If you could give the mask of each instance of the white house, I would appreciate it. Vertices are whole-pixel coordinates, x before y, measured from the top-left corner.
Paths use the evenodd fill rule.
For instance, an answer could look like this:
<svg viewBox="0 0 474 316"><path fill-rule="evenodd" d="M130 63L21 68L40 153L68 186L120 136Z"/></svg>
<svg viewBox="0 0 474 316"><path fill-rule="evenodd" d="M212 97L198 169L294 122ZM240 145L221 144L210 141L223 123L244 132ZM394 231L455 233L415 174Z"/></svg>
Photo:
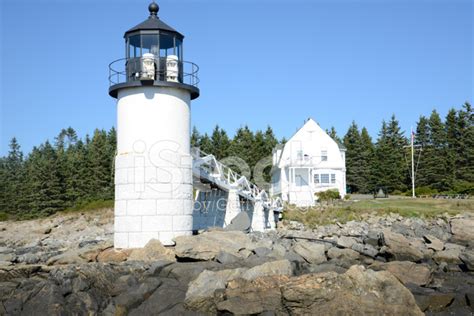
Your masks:
<svg viewBox="0 0 474 316"><path fill-rule="evenodd" d="M345 155L346 149L335 141L312 119L308 119L302 127L288 140L286 144L275 148L273 151L273 164L271 194L273 196L280 196L282 200L298 206L307 206L314 205L316 199L314 193L330 189L337 189L342 197L346 194L346 178Z"/></svg>

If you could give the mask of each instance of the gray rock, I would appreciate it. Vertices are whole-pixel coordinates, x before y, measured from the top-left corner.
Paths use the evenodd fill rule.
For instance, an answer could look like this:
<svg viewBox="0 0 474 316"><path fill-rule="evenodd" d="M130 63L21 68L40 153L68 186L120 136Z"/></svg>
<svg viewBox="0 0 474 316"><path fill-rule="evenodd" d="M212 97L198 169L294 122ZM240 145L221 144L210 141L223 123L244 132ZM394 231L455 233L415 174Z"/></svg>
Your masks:
<svg viewBox="0 0 474 316"><path fill-rule="evenodd" d="M452 248L437 252L436 252L433 257L433 258L438 264L442 262L445 262L449 264L458 264L462 263L460 256L462 252L462 249L456 248Z"/></svg>
<svg viewBox="0 0 474 316"><path fill-rule="evenodd" d="M363 240L365 244L366 244L370 245L374 247L378 247L380 245L381 235L382 235L380 232L371 230L367 233L367 237Z"/></svg>
<svg viewBox="0 0 474 316"><path fill-rule="evenodd" d="M175 239L176 244L175 249L176 256L179 258L189 258L199 260L212 260L222 251L239 257L243 257L239 250L252 247L251 241L247 235L238 231L212 231L210 232L204 232L203 234L195 236L180 236Z"/></svg>
<svg viewBox="0 0 474 316"><path fill-rule="evenodd" d="M387 229L383 230L383 241L386 246L386 252L390 254L396 260L401 261L405 261L405 260L417 262L424 258L423 254L419 248L413 245L407 238L400 234L394 233Z"/></svg>
<svg viewBox="0 0 474 316"><path fill-rule="evenodd" d="M281 289L283 305L288 313L294 315L363 315L371 314L390 315L424 315L418 307L412 294L391 274L385 271L375 272L371 270L366 270L361 266L352 266L346 273L342 274L331 272L320 274L311 274L299 276L284 283Z"/></svg>
<svg viewBox="0 0 474 316"><path fill-rule="evenodd" d="M238 278L244 273L245 269L233 269L231 270L223 270L216 272L206 270L199 274L199 275L196 279L189 283L187 293L186 291L185 303L186 307L193 310L215 311L215 306L216 302L212 299L215 291L224 289L228 280Z"/></svg>
<svg viewBox="0 0 474 316"><path fill-rule="evenodd" d="M224 230L229 231L237 231L246 232L250 231L251 225L251 221L246 211L242 211L231 220L230 224L225 227Z"/></svg>
<svg viewBox="0 0 474 316"><path fill-rule="evenodd" d="M474 271L474 249L465 249L459 256L460 260L464 263L468 270L473 271Z"/></svg>
<svg viewBox="0 0 474 316"><path fill-rule="evenodd" d="M352 261L356 260L360 257L359 252L355 251L351 249L342 249L335 247L334 247L330 249L329 250L327 254L328 258L333 259L335 259L347 261Z"/></svg>
<svg viewBox="0 0 474 316"><path fill-rule="evenodd" d="M374 258L377 256L378 252L379 251L369 244L355 244L352 246L352 250L364 255L367 256Z"/></svg>
<svg viewBox="0 0 474 316"><path fill-rule="evenodd" d="M318 264L327 261L325 253L325 246L321 244L305 241L298 241L294 247L293 246L293 251L302 257L308 262Z"/></svg>
<svg viewBox="0 0 474 316"><path fill-rule="evenodd" d="M374 270L379 271L383 270L388 271L397 277L402 283L406 285L411 283L419 286L423 286L427 284L431 281L431 271L428 265L418 264L412 262L406 261L391 261L393 262L383 263L376 262L369 267Z"/></svg>
<svg viewBox="0 0 474 316"><path fill-rule="evenodd" d="M240 260L242 260L242 258L228 253L223 251L221 251L215 258L216 261L222 264L229 264L237 262Z"/></svg>
<svg viewBox="0 0 474 316"><path fill-rule="evenodd" d="M116 306L116 311L120 311L120 313L126 313L130 310L136 308L155 291L157 287L163 283L159 279L155 278L148 278L143 282L129 289L125 292L114 298L115 308Z"/></svg>
<svg viewBox="0 0 474 316"><path fill-rule="evenodd" d="M444 243L433 235L423 235L423 237L425 241L426 246L430 249L432 249L436 251L442 251L444 248Z"/></svg>
<svg viewBox="0 0 474 316"><path fill-rule="evenodd" d="M0 262L11 262L15 261L16 257L13 253L2 253L4 254L0 254Z"/></svg>
<svg viewBox="0 0 474 316"><path fill-rule="evenodd" d="M451 233L453 234L452 239L456 241L461 242L465 244L474 244L474 219L462 218L457 218L450 221Z"/></svg>
<svg viewBox="0 0 474 316"><path fill-rule="evenodd" d="M259 247L254 249L254 253L259 257L264 257L270 254L272 250L266 247Z"/></svg>
<svg viewBox="0 0 474 316"><path fill-rule="evenodd" d="M357 241L355 238L351 237L342 236L337 238L337 245L344 248L351 248Z"/></svg>
<svg viewBox="0 0 474 316"><path fill-rule="evenodd" d="M41 259L39 255L34 253L26 253L21 255L16 258L16 261L20 263L31 264L35 264L39 262L40 262Z"/></svg>
<svg viewBox="0 0 474 316"><path fill-rule="evenodd" d="M263 264L252 268L244 272L241 276L244 279L249 280L253 280L259 277L275 275L284 275L289 276L293 275L293 269L292 265L288 260L284 259L284 260L269 262Z"/></svg>
<svg viewBox="0 0 474 316"><path fill-rule="evenodd" d="M183 304L186 292L186 286L176 281L177 280L166 279L161 286L151 294L152 295L136 308L131 310L128 315L132 316L155 315L187 315L192 314L184 308ZM116 313L115 315L121 315Z"/></svg>

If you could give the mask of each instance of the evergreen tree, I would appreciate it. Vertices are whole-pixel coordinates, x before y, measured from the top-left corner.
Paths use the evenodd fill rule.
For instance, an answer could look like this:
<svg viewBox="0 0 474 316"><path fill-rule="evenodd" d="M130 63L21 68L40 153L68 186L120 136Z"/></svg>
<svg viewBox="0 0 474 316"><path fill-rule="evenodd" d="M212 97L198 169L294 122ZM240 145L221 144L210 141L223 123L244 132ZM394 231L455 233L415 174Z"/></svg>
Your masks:
<svg viewBox="0 0 474 316"><path fill-rule="evenodd" d="M63 209L65 205L64 198L63 186L61 182L61 175L59 174L57 154L52 145L48 141L38 148L34 147L31 154L28 158L26 165L27 178L28 208L23 214L19 214L22 217L48 216L59 210Z"/></svg>
<svg viewBox="0 0 474 316"><path fill-rule="evenodd" d="M470 186L471 192L474 189L472 184L474 183L474 112L472 106L466 102L458 113L459 146L458 159L456 163L457 173L457 178L458 182L464 182Z"/></svg>
<svg viewBox="0 0 474 316"><path fill-rule="evenodd" d="M408 183L408 171L406 163L405 150L404 146L407 146L407 141L402 132L399 126L399 123L396 119L394 114L388 124L384 120L382 123L382 127L376 145L375 155L376 159L374 170L374 175L376 186L384 187L388 192L392 192L395 190L405 191L407 187L405 183Z"/></svg>
<svg viewBox="0 0 474 316"><path fill-rule="evenodd" d="M446 137L446 174L447 180L451 188L454 184L456 176L456 169L458 153L457 151L459 147L460 137L458 128L457 113L455 109L450 109L446 117L445 123Z"/></svg>
<svg viewBox="0 0 474 316"><path fill-rule="evenodd" d="M253 168L254 164L255 157L254 152L255 149L254 144L254 135L247 126L242 127L237 130L236 134L231 142L230 150L230 155L238 157L244 160L248 164L250 168Z"/></svg>
<svg viewBox="0 0 474 316"><path fill-rule="evenodd" d="M212 154L211 152L213 149L212 142L208 134L206 132L204 135L200 137L199 144L198 148L199 147L201 151L207 154Z"/></svg>
<svg viewBox="0 0 474 316"><path fill-rule="evenodd" d="M438 113L434 109L430 116L428 123L430 133L429 144L424 152L425 156L425 169L424 174L428 183L429 183L430 187L439 191L443 191L449 187L449 183L447 183L447 176L446 172L447 166L446 156L447 152L446 147L446 132L445 127Z"/></svg>
<svg viewBox="0 0 474 316"><path fill-rule="evenodd" d="M268 125L264 135L264 146L263 157L271 155L274 149L278 143L278 141L271 127L269 126Z"/></svg>
<svg viewBox="0 0 474 316"><path fill-rule="evenodd" d="M337 132L334 126L332 126L330 130L326 130L326 133L335 141L339 144L342 144L343 142L339 137L337 134Z"/></svg>
<svg viewBox="0 0 474 316"><path fill-rule="evenodd" d="M422 186L429 186L429 181L426 170L428 156L426 155L426 151L429 145L430 140L430 136L429 121L425 116L420 116L417 124L414 142L420 152L421 149L421 155L419 152L419 159L418 157L415 173L415 183L417 187Z"/></svg>
<svg viewBox="0 0 474 316"><path fill-rule="evenodd" d="M351 193L361 191L365 184L363 170L362 151L362 147L361 136L357 124L353 121L348 130L345 136L343 141L346 148L346 181Z"/></svg>
<svg viewBox="0 0 474 316"><path fill-rule="evenodd" d="M4 173L5 184L2 190L3 191L4 199L2 205L2 210L7 213L12 214L16 214L20 208L20 200L23 187L22 186L24 181L23 158L23 154L20 148L20 146L16 138L12 138L9 145L10 149L4 163L3 173Z"/></svg>
<svg viewBox="0 0 474 316"><path fill-rule="evenodd" d="M114 199L115 175L115 158L117 150L117 135L116 130L113 126L107 133L107 157L109 173L110 173L106 196L107 199Z"/></svg>
<svg viewBox="0 0 474 316"><path fill-rule="evenodd" d="M226 157L229 155L230 141L230 140L226 132L217 125L216 125L211 136L211 147L210 154L213 154L217 159L221 159Z"/></svg>
<svg viewBox="0 0 474 316"><path fill-rule="evenodd" d="M192 130L192 132L190 142L191 148L198 147L199 145L200 139L201 137L197 128L194 126Z"/></svg>
<svg viewBox="0 0 474 316"><path fill-rule="evenodd" d="M369 193L373 192L375 186L373 172L374 163L375 151L374 145L370 136L365 126L361 131L360 137L361 155L361 162L360 167L361 173L363 177L363 181L360 185L359 190L362 193Z"/></svg>
<svg viewBox="0 0 474 316"><path fill-rule="evenodd" d="M108 147L107 135L106 131L96 129L90 143L87 147L87 166L89 169L90 178L89 179L89 196L93 199L104 199L111 198L109 190L111 179L111 165L112 165Z"/></svg>

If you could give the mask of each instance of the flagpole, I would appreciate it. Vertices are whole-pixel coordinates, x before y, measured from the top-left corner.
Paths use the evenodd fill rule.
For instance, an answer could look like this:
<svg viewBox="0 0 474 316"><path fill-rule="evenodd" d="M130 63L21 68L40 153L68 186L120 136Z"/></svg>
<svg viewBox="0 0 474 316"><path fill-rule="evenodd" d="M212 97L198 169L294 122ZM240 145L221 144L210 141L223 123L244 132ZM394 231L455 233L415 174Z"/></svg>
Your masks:
<svg viewBox="0 0 474 316"><path fill-rule="evenodd" d="M413 126L411 129L411 167L412 173L411 171L412 177L412 198L416 198L415 191L415 185L414 160L414 137Z"/></svg>

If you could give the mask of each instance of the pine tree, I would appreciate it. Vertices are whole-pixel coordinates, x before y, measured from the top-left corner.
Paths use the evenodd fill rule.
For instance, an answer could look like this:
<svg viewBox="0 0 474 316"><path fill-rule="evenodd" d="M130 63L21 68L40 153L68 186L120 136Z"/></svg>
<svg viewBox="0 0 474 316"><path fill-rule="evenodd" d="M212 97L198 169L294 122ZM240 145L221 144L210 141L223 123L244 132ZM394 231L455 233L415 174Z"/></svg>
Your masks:
<svg viewBox="0 0 474 316"><path fill-rule="evenodd" d="M227 157L229 154L230 140L226 132L217 125L216 125L211 136L211 149L210 153L214 155L217 159L221 159Z"/></svg>
<svg viewBox="0 0 474 316"><path fill-rule="evenodd" d="M454 184L456 177L456 170L457 158L458 154L457 151L459 147L460 137L458 128L457 115L456 109L451 108L448 113L445 120L446 144L446 172L447 182L450 183L450 189L453 189Z"/></svg>
<svg viewBox="0 0 474 316"><path fill-rule="evenodd" d="M264 156L266 156L271 155L274 149L278 143L278 141L271 127L269 126L267 126L267 128L264 134L265 143L264 148Z"/></svg>
<svg viewBox="0 0 474 316"><path fill-rule="evenodd" d="M361 162L360 167L361 173L363 177L363 181L360 185L359 191L362 193L370 193L374 191L375 187L373 171L374 164L375 150L374 145L370 136L365 126L361 131L360 139L361 153Z"/></svg>
<svg viewBox="0 0 474 316"><path fill-rule="evenodd" d="M326 133L335 141L339 144L342 144L343 142L339 136L338 137L337 132L334 126L332 126L330 130L326 130Z"/></svg>
<svg viewBox="0 0 474 316"><path fill-rule="evenodd" d="M24 167L23 154L16 138L12 138L9 145L10 149L4 163L4 169L5 185L3 189L4 200L2 204L2 210L7 213L12 214L16 214L20 209L22 185L24 181Z"/></svg>
<svg viewBox="0 0 474 316"><path fill-rule="evenodd" d="M446 134L445 127L438 113L434 109L430 116L428 124L430 132L429 144L424 152L425 156L425 175L431 188L441 191L446 189L450 186L446 181L447 176L446 172L447 166L446 156L447 152L446 147Z"/></svg>
<svg viewBox="0 0 474 316"><path fill-rule="evenodd" d="M344 145L347 149L346 154L346 180L351 193L355 192L359 192L364 185L364 179L363 170L361 138L357 124L353 121L346 134L343 139Z"/></svg>
<svg viewBox="0 0 474 316"><path fill-rule="evenodd" d="M107 133L107 147L106 147L108 163L109 174L109 181L106 192L106 199L114 199L115 179L115 158L117 150L117 136L116 131L113 126Z"/></svg>
<svg viewBox="0 0 474 316"><path fill-rule="evenodd" d="M29 207L26 214L20 214L21 217L28 217L45 216L50 215L65 207L63 189L59 172L57 154L52 145L48 141L38 148L35 147L28 158L26 169L28 181L27 186Z"/></svg>
<svg viewBox="0 0 474 316"><path fill-rule="evenodd" d="M92 139L88 147L87 154L87 164L90 171L89 196L93 199L105 199L110 198L110 193L108 190L111 180L111 160L108 148L107 135L106 131L95 129Z"/></svg>
<svg viewBox="0 0 474 316"><path fill-rule="evenodd" d="M254 165L254 153L255 149L254 144L254 135L247 126L242 127L237 130L236 134L231 142L231 145L229 150L231 155L238 157L244 160L249 166L252 169Z"/></svg>
<svg viewBox="0 0 474 316"><path fill-rule="evenodd" d="M198 148L199 147L201 151L207 154L212 154L211 152L213 149L211 140L208 134L206 133L200 137L199 144Z"/></svg>
<svg viewBox="0 0 474 316"><path fill-rule="evenodd" d="M192 130L192 132L190 142L191 148L198 147L199 145L200 139L201 137L197 128L194 126Z"/></svg>
<svg viewBox="0 0 474 316"><path fill-rule="evenodd" d="M418 150L422 152L419 154L415 171L415 184L417 187L424 186L429 186L429 180L427 177L427 160L429 157L425 154L428 152L428 148L430 140L430 134L429 123L428 119L424 116L420 116L420 117L417 123L415 138L415 145L417 145Z"/></svg>
<svg viewBox="0 0 474 316"><path fill-rule="evenodd" d="M388 124L384 120L382 123L382 127L376 144L375 157L376 160L374 168L374 180L377 187L384 187L388 192L392 192L396 190L404 191L407 189L408 177L408 171L406 163L404 146L407 146L407 141L402 132L399 126L399 123L396 119L394 114Z"/></svg>
<svg viewBox="0 0 474 316"><path fill-rule="evenodd" d="M471 190L473 190L472 185L474 182L474 112L472 106L466 102L458 113L458 118L459 140L459 145L458 160L456 164L457 170L457 179L466 182L466 184L470 184Z"/></svg>

